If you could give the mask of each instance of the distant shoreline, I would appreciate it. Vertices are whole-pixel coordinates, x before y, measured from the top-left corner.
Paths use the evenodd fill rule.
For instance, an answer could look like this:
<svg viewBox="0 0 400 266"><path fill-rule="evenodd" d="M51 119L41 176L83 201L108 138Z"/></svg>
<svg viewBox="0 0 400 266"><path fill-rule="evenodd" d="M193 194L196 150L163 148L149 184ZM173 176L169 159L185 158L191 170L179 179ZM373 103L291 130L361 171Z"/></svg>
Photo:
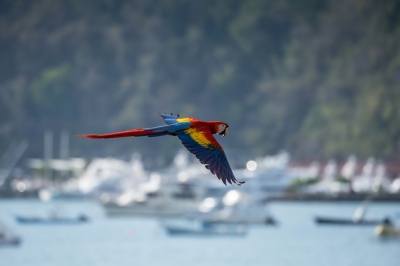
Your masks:
<svg viewBox="0 0 400 266"><path fill-rule="evenodd" d="M363 201L369 198L373 202L400 202L400 194L386 194L380 195L358 194L334 195L318 194L314 195L306 194L298 194L294 195L287 195L269 198L265 201L302 201L319 202L317 201L326 202L346 202L346 201L350 202Z"/></svg>

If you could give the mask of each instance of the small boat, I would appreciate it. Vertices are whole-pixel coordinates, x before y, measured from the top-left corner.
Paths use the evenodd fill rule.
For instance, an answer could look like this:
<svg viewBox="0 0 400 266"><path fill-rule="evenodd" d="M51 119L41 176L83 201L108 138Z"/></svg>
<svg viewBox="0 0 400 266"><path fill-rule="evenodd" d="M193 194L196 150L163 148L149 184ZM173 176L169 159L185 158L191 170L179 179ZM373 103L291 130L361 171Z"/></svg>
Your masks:
<svg viewBox="0 0 400 266"><path fill-rule="evenodd" d="M85 223L89 221L89 218L85 215L81 214L76 217L71 217L66 215L63 206L56 206L54 209L50 210L47 216L38 216L36 215L32 216L28 216L16 215L15 218L18 223L25 224L78 224Z"/></svg>
<svg viewBox="0 0 400 266"><path fill-rule="evenodd" d="M173 221L163 222L163 225L169 235L187 235L210 236L244 236L247 232L247 226L243 224L223 223L214 223L205 221L197 220L189 220L183 219L179 221Z"/></svg>
<svg viewBox="0 0 400 266"><path fill-rule="evenodd" d="M396 228L390 219L388 217L384 219L383 222L374 229L374 235L378 237L396 237L396 238L400 237L400 228Z"/></svg>
<svg viewBox="0 0 400 266"><path fill-rule="evenodd" d="M20 237L15 234L12 230L7 227L2 223L0 223L0 247L3 246L15 246L19 245L21 241Z"/></svg>
<svg viewBox="0 0 400 266"><path fill-rule="evenodd" d="M42 217L38 217L20 216L16 216L16 221L22 224L76 224L85 223L89 221L88 217L84 215L79 215L79 216L75 218L63 217L47 217L49 218Z"/></svg>
<svg viewBox="0 0 400 266"><path fill-rule="evenodd" d="M315 216L315 222L318 224L323 224L342 225L362 225L371 226L378 225L382 223L382 220L356 220L343 218L339 218L321 217L317 216L316 218Z"/></svg>
<svg viewBox="0 0 400 266"><path fill-rule="evenodd" d="M344 218L321 217L319 216L315 217L315 222L318 224L344 225L356 225L375 226L380 224L384 221L382 220L371 219L367 219L365 218L366 214L368 205L369 206L371 198L366 198L362 203L355 211L352 219Z"/></svg>

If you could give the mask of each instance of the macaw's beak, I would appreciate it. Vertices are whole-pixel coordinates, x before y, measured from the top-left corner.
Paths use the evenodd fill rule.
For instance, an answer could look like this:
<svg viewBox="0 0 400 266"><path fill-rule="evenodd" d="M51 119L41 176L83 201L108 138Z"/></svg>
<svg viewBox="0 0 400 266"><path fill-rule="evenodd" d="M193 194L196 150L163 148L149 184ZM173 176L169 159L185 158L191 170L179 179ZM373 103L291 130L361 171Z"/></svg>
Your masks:
<svg viewBox="0 0 400 266"><path fill-rule="evenodd" d="M224 137L226 136L228 132L228 128L224 128L226 129L219 134L220 136L221 134L223 138Z"/></svg>

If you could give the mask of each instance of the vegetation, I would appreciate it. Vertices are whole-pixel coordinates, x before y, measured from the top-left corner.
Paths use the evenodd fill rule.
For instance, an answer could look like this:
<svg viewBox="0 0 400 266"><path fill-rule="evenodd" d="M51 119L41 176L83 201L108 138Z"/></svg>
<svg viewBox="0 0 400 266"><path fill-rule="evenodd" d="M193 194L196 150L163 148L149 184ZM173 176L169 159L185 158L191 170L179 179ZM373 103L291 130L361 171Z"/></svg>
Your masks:
<svg viewBox="0 0 400 266"><path fill-rule="evenodd" d="M289 190L294 190L305 187L311 185L315 184L321 181L321 179L316 177L311 177L309 178L301 179L297 179L293 180L289 187Z"/></svg>
<svg viewBox="0 0 400 266"><path fill-rule="evenodd" d="M161 124L158 112L171 112L206 120L221 120L229 123L231 129L228 138L221 140L228 153L240 151L249 155L262 155L275 153L282 149L288 150L298 158L345 158L351 153L362 157L373 156L385 159L398 157L400 152L400 2L396 0L275 0L205 0L201 1L179 0L89 0L85 1L67 0L2 0L0 7L0 151L4 151L10 142L25 139L30 141L29 156L43 156L43 130L50 129L57 135L63 130L68 130L72 135L84 133L100 133ZM180 142L163 139L141 140L143 141L121 140L101 142L72 139L72 156L112 156L135 151L172 156L180 146Z"/></svg>
<svg viewBox="0 0 400 266"><path fill-rule="evenodd" d="M338 175L335 179L336 182L341 183L352 183L350 182L352 181L347 178L340 175Z"/></svg>

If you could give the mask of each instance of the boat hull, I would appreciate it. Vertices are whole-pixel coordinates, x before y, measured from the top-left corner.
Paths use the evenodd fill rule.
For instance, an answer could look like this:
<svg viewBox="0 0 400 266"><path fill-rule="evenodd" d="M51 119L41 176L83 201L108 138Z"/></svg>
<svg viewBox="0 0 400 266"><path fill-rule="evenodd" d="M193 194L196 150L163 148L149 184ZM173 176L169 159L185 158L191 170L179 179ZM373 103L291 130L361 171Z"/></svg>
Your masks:
<svg viewBox="0 0 400 266"><path fill-rule="evenodd" d="M351 219L339 218L319 217L315 217L315 222L318 224L322 224L341 225L358 225L371 226L375 226L382 223L382 221L380 220L366 220L356 221Z"/></svg>
<svg viewBox="0 0 400 266"><path fill-rule="evenodd" d="M180 219L175 220L164 220L162 223L165 229L169 235L187 235L210 236L218 236L222 235L231 236L244 236L247 232L247 227L245 224L223 223L216 223L200 220Z"/></svg>
<svg viewBox="0 0 400 266"><path fill-rule="evenodd" d="M79 224L88 222L88 220L86 217L72 218L48 218L30 217L26 217L16 216L16 221L22 224Z"/></svg>

